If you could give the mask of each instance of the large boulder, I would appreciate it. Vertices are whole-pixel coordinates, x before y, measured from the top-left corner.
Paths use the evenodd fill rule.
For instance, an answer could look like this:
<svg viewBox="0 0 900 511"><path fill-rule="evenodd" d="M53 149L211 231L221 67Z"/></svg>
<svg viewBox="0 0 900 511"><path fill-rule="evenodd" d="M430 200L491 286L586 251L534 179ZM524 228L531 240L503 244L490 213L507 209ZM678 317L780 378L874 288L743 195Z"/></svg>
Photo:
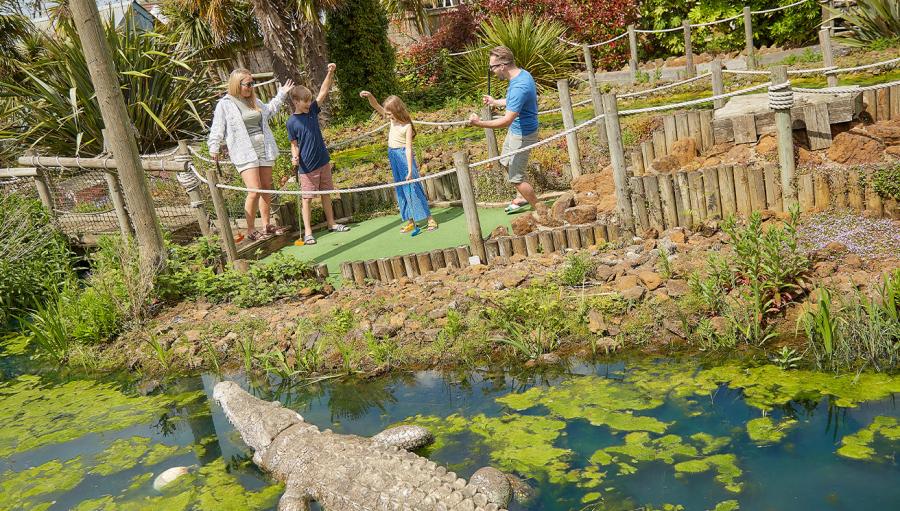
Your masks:
<svg viewBox="0 0 900 511"><path fill-rule="evenodd" d="M489 239L495 239L509 236L509 230L504 226L502 225L495 228L490 234Z"/></svg>
<svg viewBox="0 0 900 511"><path fill-rule="evenodd" d="M848 165L855 165L881 162L885 145L877 139L860 129L854 129L840 134L835 138L826 153L829 159L837 163Z"/></svg>
<svg viewBox="0 0 900 511"><path fill-rule="evenodd" d="M564 214L566 209L574 206L574 192L567 192L557 198L550 210L549 215L552 220L561 224L565 221Z"/></svg>
<svg viewBox="0 0 900 511"><path fill-rule="evenodd" d="M761 136L756 146L756 153L761 156L768 155L773 155L777 153L777 140L773 134L766 134Z"/></svg>
<svg viewBox="0 0 900 511"><path fill-rule="evenodd" d="M602 173L592 173L590 174L584 174L573 179L571 185L572 190L577 193L582 192L595 191L601 189L604 185L604 181L608 178Z"/></svg>
<svg viewBox="0 0 900 511"><path fill-rule="evenodd" d="M584 205L567 208L564 213L564 218L566 222L573 225L586 224L596 221L597 215L597 206Z"/></svg>
<svg viewBox="0 0 900 511"><path fill-rule="evenodd" d="M664 155L654 160L651 164L652 168L658 173L671 172L680 168L681 165L679 160L676 156L669 154L671 155Z"/></svg>
<svg viewBox="0 0 900 511"><path fill-rule="evenodd" d="M685 165L691 162L699 154L698 149L698 145L696 141L692 136L675 141L670 150L670 155L676 157L680 165Z"/></svg>
<svg viewBox="0 0 900 511"><path fill-rule="evenodd" d="M887 121L882 121L866 127L865 131L869 134L879 139L885 146L893 146L900 145L900 118Z"/></svg>
<svg viewBox="0 0 900 511"><path fill-rule="evenodd" d="M525 214L518 216L511 221L512 230L514 235L521 236L534 231L537 227L537 222L534 214Z"/></svg>

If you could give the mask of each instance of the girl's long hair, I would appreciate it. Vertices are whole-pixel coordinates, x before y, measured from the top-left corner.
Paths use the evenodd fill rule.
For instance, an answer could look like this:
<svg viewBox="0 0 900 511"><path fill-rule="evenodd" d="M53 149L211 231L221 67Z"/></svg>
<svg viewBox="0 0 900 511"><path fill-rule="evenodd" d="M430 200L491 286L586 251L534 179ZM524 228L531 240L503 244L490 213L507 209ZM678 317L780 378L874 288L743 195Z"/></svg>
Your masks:
<svg viewBox="0 0 900 511"><path fill-rule="evenodd" d="M247 68L238 68L233 70L229 77L227 87L227 93L236 99L244 101L248 107L254 110L259 110L255 89L251 87L251 96L248 98L244 98L241 93L241 82L248 78L252 80L252 74Z"/></svg>
<svg viewBox="0 0 900 511"><path fill-rule="evenodd" d="M384 109L392 114L394 118L402 124L409 124L414 138L416 135L416 131L412 120L406 105L397 95L391 95L385 99L383 107Z"/></svg>

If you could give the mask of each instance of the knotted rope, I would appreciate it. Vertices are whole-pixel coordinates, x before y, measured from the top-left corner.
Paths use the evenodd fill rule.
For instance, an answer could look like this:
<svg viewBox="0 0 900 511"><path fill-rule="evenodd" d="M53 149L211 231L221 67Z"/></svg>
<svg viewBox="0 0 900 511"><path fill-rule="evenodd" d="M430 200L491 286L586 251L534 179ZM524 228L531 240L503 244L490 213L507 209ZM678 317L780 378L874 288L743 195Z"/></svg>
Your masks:
<svg viewBox="0 0 900 511"><path fill-rule="evenodd" d="M769 108L773 110L780 110L791 109L793 106L793 92L788 81L780 84L770 84L768 87L768 96Z"/></svg>

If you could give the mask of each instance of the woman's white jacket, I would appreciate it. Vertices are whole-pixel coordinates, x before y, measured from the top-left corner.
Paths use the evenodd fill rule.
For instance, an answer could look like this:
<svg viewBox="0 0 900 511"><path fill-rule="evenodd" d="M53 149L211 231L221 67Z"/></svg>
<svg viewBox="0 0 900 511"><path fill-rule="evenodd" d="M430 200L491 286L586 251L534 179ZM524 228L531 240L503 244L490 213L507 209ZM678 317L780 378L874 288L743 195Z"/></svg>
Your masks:
<svg viewBox="0 0 900 511"><path fill-rule="evenodd" d="M227 147L233 165L239 166L260 159L262 155L257 155L254 149L241 115L240 109L231 96L227 94L216 104L212 125L208 137L208 147L211 155L219 154L223 139ZM270 119L280 110L286 98L286 93L279 92L267 105L257 98L257 104L261 110L265 152L264 159L274 161L279 153L279 149L269 126Z"/></svg>

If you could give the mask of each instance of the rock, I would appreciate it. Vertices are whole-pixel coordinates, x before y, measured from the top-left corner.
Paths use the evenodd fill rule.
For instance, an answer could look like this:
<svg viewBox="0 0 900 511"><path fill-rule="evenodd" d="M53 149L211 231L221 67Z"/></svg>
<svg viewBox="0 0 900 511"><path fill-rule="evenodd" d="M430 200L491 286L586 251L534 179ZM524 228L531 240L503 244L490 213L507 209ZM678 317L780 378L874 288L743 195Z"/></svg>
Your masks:
<svg viewBox="0 0 900 511"><path fill-rule="evenodd" d="M661 277L656 272L647 270L648 271L644 271L638 272L638 276L644 285L648 290L653 291L661 285L662 281Z"/></svg>
<svg viewBox="0 0 900 511"><path fill-rule="evenodd" d="M591 309L588 313L588 327L590 332L596 334L605 334L608 329L602 314L598 310Z"/></svg>
<svg viewBox="0 0 900 511"><path fill-rule="evenodd" d="M853 129L847 132L841 133L834 138L831 145L827 150L826 154L829 159L835 162L847 165L854 165L880 162L882 154L884 150L884 145L877 139L858 129Z"/></svg>
<svg viewBox="0 0 900 511"><path fill-rule="evenodd" d="M715 332L720 335L724 335L727 333L729 326L729 321L726 317L717 316L710 319L710 324Z"/></svg>
<svg viewBox="0 0 900 511"><path fill-rule="evenodd" d="M617 272L612 268L608 266L601 266L595 269L594 275L595 279L601 282L608 282L616 276Z"/></svg>
<svg viewBox="0 0 900 511"><path fill-rule="evenodd" d="M722 161L726 163L730 163L747 164L751 159L752 155L748 144L740 144L734 146L723 155L722 156Z"/></svg>
<svg viewBox="0 0 900 511"><path fill-rule="evenodd" d="M564 214L566 210L574 205L574 193L571 192L567 192L556 199L550 210L550 214L549 215L551 219L561 224L565 221Z"/></svg>
<svg viewBox="0 0 900 511"><path fill-rule="evenodd" d="M669 318L665 318L662 323L664 328L673 334L683 339L687 338L687 335L683 328L682 323Z"/></svg>
<svg viewBox="0 0 900 511"><path fill-rule="evenodd" d="M528 274L528 273L523 270L510 270L512 271L505 272L501 278L501 282L505 288L515 288L524 281Z"/></svg>
<svg viewBox="0 0 900 511"><path fill-rule="evenodd" d="M714 236L719 230L719 222L713 219L704 221L700 228L699 233L703 236L708 238Z"/></svg>
<svg viewBox="0 0 900 511"><path fill-rule="evenodd" d="M712 156L714 157L709 157L702 161L701 167L709 167L716 166L720 164L721 164L721 160L722 159L717 156Z"/></svg>
<svg viewBox="0 0 900 511"><path fill-rule="evenodd" d="M856 269L861 268L863 264L862 259L858 255L854 254L848 254L844 259L844 265L847 267Z"/></svg>
<svg viewBox="0 0 900 511"><path fill-rule="evenodd" d="M554 219L552 214L549 209L545 205L543 209L539 209L533 212L532 216L538 225L546 227L558 227L563 225L563 221Z"/></svg>
<svg viewBox="0 0 900 511"><path fill-rule="evenodd" d="M686 165L692 161L698 156L697 141L692 137L688 137L676 141L669 150L670 155L675 157L681 166Z"/></svg>
<svg viewBox="0 0 900 511"><path fill-rule="evenodd" d="M580 206L576 206L568 208L565 210L563 215L566 222L575 225L588 224L596 221L597 215L597 211L595 206L584 205Z"/></svg>
<svg viewBox="0 0 900 511"><path fill-rule="evenodd" d="M644 295L646 291L643 287L639 286L635 286L624 290L621 292L621 296L625 299L631 301L636 301L641 299Z"/></svg>
<svg viewBox="0 0 900 511"><path fill-rule="evenodd" d="M160 491L167 486L172 483L180 477L189 473L190 467L180 466L170 468L164 471L155 478L153 484L153 490Z"/></svg>
<svg viewBox="0 0 900 511"><path fill-rule="evenodd" d="M307 297L312 295L315 293L315 289L311 287L304 287L299 290L298 295L302 297Z"/></svg>
<svg viewBox="0 0 900 511"><path fill-rule="evenodd" d="M185 332L185 336L186 340L190 343L195 343L201 341L201 331L193 329Z"/></svg>
<svg viewBox="0 0 900 511"><path fill-rule="evenodd" d="M532 232L537 228L537 222L534 213L529 214L525 214L515 217L511 222L513 234L517 236L522 236Z"/></svg>
<svg viewBox="0 0 900 511"><path fill-rule="evenodd" d="M626 275L619 278L615 281L615 286L616 290L621 291L637 286L641 283L638 277L634 275Z"/></svg>
<svg viewBox="0 0 900 511"><path fill-rule="evenodd" d="M827 244L823 249L826 254L832 257L839 256L844 254L848 252L848 248L843 244L839 242L833 241Z"/></svg>
<svg viewBox="0 0 900 511"><path fill-rule="evenodd" d="M504 226L502 225L495 228L490 234L489 239L494 239L502 237L509 237L509 230Z"/></svg>
<svg viewBox="0 0 900 511"><path fill-rule="evenodd" d="M885 149L885 154L887 154L895 158L900 159L900 146L890 146Z"/></svg>
<svg viewBox="0 0 900 511"><path fill-rule="evenodd" d="M677 229L673 229L668 236L671 241L676 244L683 244L687 242L687 235L683 229L679 228Z"/></svg>
<svg viewBox="0 0 900 511"><path fill-rule="evenodd" d="M560 357L554 353L544 353L537 358L537 363L543 365L558 365L561 361Z"/></svg>
<svg viewBox="0 0 900 511"><path fill-rule="evenodd" d="M803 147L797 146L796 149L797 158L797 162L802 166L816 166L821 165L823 161L822 157L818 154L810 151Z"/></svg>
<svg viewBox="0 0 900 511"><path fill-rule="evenodd" d="M759 155L773 155L777 153L777 141L774 135L770 134L766 134L761 136L756 146L756 153Z"/></svg>
<svg viewBox="0 0 900 511"><path fill-rule="evenodd" d="M669 297L676 298L686 295L689 291L689 286L687 281L682 279L669 279L666 283L666 291Z"/></svg>
<svg viewBox="0 0 900 511"><path fill-rule="evenodd" d="M393 337L400 329L402 325L393 324L384 318L381 318L372 325L372 334L377 338L386 338Z"/></svg>
<svg viewBox="0 0 900 511"><path fill-rule="evenodd" d="M900 119L893 119L889 121L881 121L866 127L865 131L880 140L885 146L893 146L900 145Z"/></svg>
<svg viewBox="0 0 900 511"><path fill-rule="evenodd" d="M603 188L604 181L608 178L601 173L592 173L588 174L584 174L573 179L571 183L571 188L575 193L582 192L596 191Z"/></svg>
<svg viewBox="0 0 900 511"><path fill-rule="evenodd" d="M657 172L661 173L670 172L680 168L681 164L678 158L672 155L665 155L654 160L651 164L652 168Z"/></svg>
<svg viewBox="0 0 900 511"><path fill-rule="evenodd" d="M621 343L614 338L609 336L605 336L598 339L594 344L597 349L601 349L607 354L611 352L615 351L621 347Z"/></svg>
<svg viewBox="0 0 900 511"><path fill-rule="evenodd" d="M487 497L488 501L501 508L505 508L509 503L512 493L512 489L506 474L492 467L484 467L474 472L469 479L469 484L477 488Z"/></svg>
<svg viewBox="0 0 900 511"><path fill-rule="evenodd" d="M824 261L815 264L814 269L815 275L821 278L825 278L834 274L837 268L835 263L828 261Z"/></svg>

